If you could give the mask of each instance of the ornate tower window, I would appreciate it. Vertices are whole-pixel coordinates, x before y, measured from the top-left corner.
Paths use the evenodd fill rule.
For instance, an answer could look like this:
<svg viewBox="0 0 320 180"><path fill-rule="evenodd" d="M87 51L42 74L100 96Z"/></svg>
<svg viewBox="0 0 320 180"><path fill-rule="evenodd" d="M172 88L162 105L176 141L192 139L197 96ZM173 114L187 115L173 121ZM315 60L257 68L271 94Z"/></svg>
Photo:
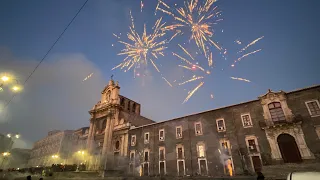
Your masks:
<svg viewBox="0 0 320 180"><path fill-rule="evenodd" d="M283 121L286 121L286 119L285 115L281 106L281 103L279 102L271 102L273 103L269 103L268 106L271 117L271 120L275 123Z"/></svg>

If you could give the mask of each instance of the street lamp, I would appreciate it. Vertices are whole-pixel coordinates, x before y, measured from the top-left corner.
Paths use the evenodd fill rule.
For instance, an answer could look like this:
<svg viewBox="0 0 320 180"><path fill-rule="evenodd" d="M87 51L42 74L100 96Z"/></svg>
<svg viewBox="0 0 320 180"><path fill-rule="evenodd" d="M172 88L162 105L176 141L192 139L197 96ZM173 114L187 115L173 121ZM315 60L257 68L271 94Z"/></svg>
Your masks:
<svg viewBox="0 0 320 180"><path fill-rule="evenodd" d="M5 160L6 160L8 156L10 156L11 153L9 152L4 152L2 153L3 159L1 163L1 167L0 165L1 169L3 165Z"/></svg>
<svg viewBox="0 0 320 180"><path fill-rule="evenodd" d="M18 80L13 78L12 76L9 76L5 74L4 75L0 75L0 91L4 91L4 85L9 84L11 85L9 86L13 85L10 89L14 92L18 92L23 88L19 85L19 81ZM14 83L9 83L13 81L14 81L16 82Z"/></svg>
<svg viewBox="0 0 320 180"><path fill-rule="evenodd" d="M11 150L13 146L14 142L14 139L19 139L20 138L20 134L13 134L9 133L8 132L7 137L11 139L11 142L9 146L9 150Z"/></svg>

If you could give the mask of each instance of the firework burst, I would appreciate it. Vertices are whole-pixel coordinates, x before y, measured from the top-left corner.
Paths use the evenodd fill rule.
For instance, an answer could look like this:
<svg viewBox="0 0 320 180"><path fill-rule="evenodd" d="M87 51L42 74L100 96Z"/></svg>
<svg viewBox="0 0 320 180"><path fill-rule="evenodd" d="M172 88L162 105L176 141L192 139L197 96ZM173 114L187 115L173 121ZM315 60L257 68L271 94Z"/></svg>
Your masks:
<svg viewBox="0 0 320 180"><path fill-rule="evenodd" d="M127 34L127 41L123 41L121 40L117 41L126 47L117 55L122 55L126 56L123 61L123 62L111 69L113 70L117 68L124 69L125 72L130 70L133 66L134 69L147 66L149 62L153 65L157 72L161 72L160 71L156 64L154 60L160 56L164 56L163 52L166 48L165 45L167 40L158 40L165 35L165 32L160 30L165 27L164 26L165 23L162 23L162 18L158 19L152 29L154 31L148 35L146 25L144 25L144 29L142 34L140 34L135 30L135 26L133 17L130 10L131 24L129 27L129 31ZM120 38L120 37L114 34L115 37Z"/></svg>
<svg viewBox="0 0 320 180"><path fill-rule="evenodd" d="M180 86L188 83L195 82L199 82L197 86L195 88L188 92L188 94L183 103L186 103L200 88L204 85L204 81L206 76L211 74L212 73L208 70L206 70L197 63L192 63L190 59L189 61L188 58L186 58L178 54L173 52L173 55L183 62L183 64L178 66L194 73L199 71L200 74L203 74L201 75L194 75L189 79L183 82L179 83ZM191 54L191 53L187 51L184 47L179 44L179 46L184 53L193 60L194 60L194 58ZM211 55L206 58L211 62L212 65L212 55Z"/></svg>
<svg viewBox="0 0 320 180"><path fill-rule="evenodd" d="M209 46L214 45L219 51L222 48L212 38L214 34L213 25L222 20L216 18L222 13L217 10L217 6L213 6L216 0L204 0L203 3L199 3L198 0L191 0L185 1L184 7L172 8L161 0L159 0L155 11L160 11L164 13L173 17L177 22L174 24L166 26L161 30L166 31L173 31L174 33L170 40L179 35L181 35L185 32L185 28L188 28L191 33L191 37L190 40L194 40L199 49L204 53L206 57L209 53Z"/></svg>

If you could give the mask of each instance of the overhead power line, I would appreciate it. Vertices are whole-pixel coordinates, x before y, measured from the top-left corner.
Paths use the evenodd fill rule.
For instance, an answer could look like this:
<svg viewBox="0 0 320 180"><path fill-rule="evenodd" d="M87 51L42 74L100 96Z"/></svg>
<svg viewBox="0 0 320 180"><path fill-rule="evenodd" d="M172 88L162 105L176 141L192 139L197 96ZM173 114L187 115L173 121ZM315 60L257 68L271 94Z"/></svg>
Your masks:
<svg viewBox="0 0 320 180"><path fill-rule="evenodd" d="M46 58L53 48L54 48L57 43L68 29L75 19L85 6L89 0L86 0L81 7L77 12L75 15L68 24L62 32L58 37L55 42L54 42L46 53L36 66L32 72L30 74L24 82L23 85L24 87L28 81L35 72ZM8 106L12 101L16 95L15 93L6 104L3 108L3 110L7 108Z"/></svg>

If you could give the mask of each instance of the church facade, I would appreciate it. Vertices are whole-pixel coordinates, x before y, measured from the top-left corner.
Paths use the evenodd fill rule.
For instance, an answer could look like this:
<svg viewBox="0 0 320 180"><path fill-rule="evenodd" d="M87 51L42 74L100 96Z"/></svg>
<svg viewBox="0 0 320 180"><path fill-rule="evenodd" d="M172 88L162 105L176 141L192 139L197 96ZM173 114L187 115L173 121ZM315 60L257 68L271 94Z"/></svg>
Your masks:
<svg viewBox="0 0 320 180"><path fill-rule="evenodd" d="M203 112L161 122L155 122L140 115L140 109L141 105L119 94L120 86L111 79L102 92L101 99L89 112L91 116L87 139L87 150L92 156L91 163L91 169L107 170L112 169L124 170L130 174L139 176L162 175L178 176L191 175L217 176L226 175L230 176L258 171L263 171L263 167L284 163L299 163L320 161L320 85L289 92L274 92L270 90L255 100Z"/></svg>
<svg viewBox="0 0 320 180"><path fill-rule="evenodd" d="M87 150L91 156L91 169L100 170L104 170L115 169L122 170L127 168L126 158L128 153L129 136L128 136L130 127L139 126L146 124L154 123L155 122L140 115L140 104L129 99L119 94L120 87L117 81L116 83L111 79L108 84L101 93L101 99L89 112L91 116L90 121L90 125L87 140Z"/></svg>

